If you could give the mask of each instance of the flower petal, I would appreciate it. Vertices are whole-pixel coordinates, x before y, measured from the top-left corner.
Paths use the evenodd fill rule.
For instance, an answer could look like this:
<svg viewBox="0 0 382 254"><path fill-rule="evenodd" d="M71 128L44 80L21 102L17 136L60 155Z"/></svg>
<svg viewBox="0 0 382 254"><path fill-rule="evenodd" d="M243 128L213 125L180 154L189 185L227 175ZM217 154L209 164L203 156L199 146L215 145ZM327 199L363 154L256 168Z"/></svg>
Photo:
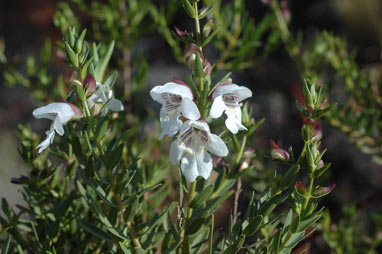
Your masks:
<svg viewBox="0 0 382 254"><path fill-rule="evenodd" d="M216 88L212 95L212 98L215 99L215 98L224 94L226 94L233 93L238 95L238 102L242 101L243 100L252 96L252 94L251 90L246 87L242 86L239 86L235 84L229 84L227 85L222 85Z"/></svg>
<svg viewBox="0 0 382 254"><path fill-rule="evenodd" d="M211 156L203 149L200 153L193 153L195 154L188 153L182 158L181 165L181 169L183 174L188 182L192 182L196 180L197 176L201 176L205 179L208 179L212 170L213 165Z"/></svg>
<svg viewBox="0 0 382 254"><path fill-rule="evenodd" d="M50 130L46 131L46 133L47 137L35 148L39 151L37 152L40 153L46 149L49 145L53 143L54 138L55 134L55 131L53 130Z"/></svg>
<svg viewBox="0 0 382 254"><path fill-rule="evenodd" d="M185 118L187 118L191 120L198 120L200 117L200 113L197 106L196 105L192 100L192 99L187 98L183 98L180 106L180 110Z"/></svg>
<svg viewBox="0 0 382 254"><path fill-rule="evenodd" d="M61 136L63 135L65 131L64 130L63 125L59 117L56 117L53 122L53 126L55 131Z"/></svg>
<svg viewBox="0 0 382 254"><path fill-rule="evenodd" d="M89 108L90 108L96 103L98 99L98 95L96 94L92 94L87 100L87 104Z"/></svg>
<svg viewBox="0 0 382 254"><path fill-rule="evenodd" d="M236 134L238 133L239 129L238 124L237 126L236 120L235 120L232 118L227 118L225 122L225 124L227 128L231 133Z"/></svg>
<svg viewBox="0 0 382 254"><path fill-rule="evenodd" d="M204 179L208 179L211 173L213 166L212 159L210 155L203 149L203 152L195 156L198 164L198 174L204 178Z"/></svg>
<svg viewBox="0 0 382 254"><path fill-rule="evenodd" d="M180 160L185 150L183 147L179 146L179 138L172 142L172 143L170 147L170 162L174 165L176 165Z"/></svg>
<svg viewBox="0 0 382 254"><path fill-rule="evenodd" d="M194 182L198 175L198 167L196 159L193 155L188 153L185 157L182 158L181 165L181 170L183 174L188 182Z"/></svg>
<svg viewBox="0 0 382 254"><path fill-rule="evenodd" d="M56 117L56 115L61 114L65 121L68 117L72 118L73 117L75 113L73 111L70 106L65 103L59 102L54 102L56 103L51 103L45 106L41 107L38 108L33 111L33 116L38 119L47 119L54 120ZM70 120L69 118L68 121Z"/></svg>
<svg viewBox="0 0 382 254"><path fill-rule="evenodd" d="M222 114L227 108L223 100L222 95L215 97L214 101L213 102L211 107L209 116L212 118L219 118Z"/></svg>
<svg viewBox="0 0 382 254"><path fill-rule="evenodd" d="M222 139L218 136L214 134L210 134L209 137L209 141L206 143L205 144L206 149L213 154L218 155L216 156L224 157L228 155L228 149L226 145Z"/></svg>
<svg viewBox="0 0 382 254"><path fill-rule="evenodd" d="M230 107L225 112L227 116L227 118L225 122L226 126L233 134L237 134L239 130L247 130L247 129L241 122L241 108L239 107Z"/></svg>
<svg viewBox="0 0 382 254"><path fill-rule="evenodd" d="M56 118L59 118L60 122L63 124L67 123L69 121L75 116L75 112L73 110L71 106L65 103L64 102L65 108L63 105L61 111L58 112Z"/></svg>
<svg viewBox="0 0 382 254"><path fill-rule="evenodd" d="M179 112L171 115L166 114L164 107L162 107L160 113L160 119L161 127L162 131L159 138L161 140L165 135L169 135L171 137L175 135L178 132L182 125L182 121L180 119L179 121L180 114Z"/></svg>
<svg viewBox="0 0 382 254"><path fill-rule="evenodd" d="M123 111L124 109L124 107L121 101L117 99L113 98L112 98L108 106L109 109L113 111Z"/></svg>
<svg viewBox="0 0 382 254"><path fill-rule="evenodd" d="M155 86L150 92L151 97L156 101L162 104L164 103L163 98L162 100L161 95L162 93L166 93L175 94L180 96L183 98L188 98L192 100L193 99L193 95L189 87L171 82L169 82L162 86Z"/></svg>

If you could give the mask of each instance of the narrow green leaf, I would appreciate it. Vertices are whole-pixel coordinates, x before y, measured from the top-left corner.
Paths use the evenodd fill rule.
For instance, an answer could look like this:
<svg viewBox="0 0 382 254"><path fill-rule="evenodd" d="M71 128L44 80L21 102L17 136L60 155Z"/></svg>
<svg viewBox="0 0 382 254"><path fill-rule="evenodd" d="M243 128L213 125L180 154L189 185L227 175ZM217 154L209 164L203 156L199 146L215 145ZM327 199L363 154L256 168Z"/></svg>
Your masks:
<svg viewBox="0 0 382 254"><path fill-rule="evenodd" d="M75 28L73 27L69 27L67 33L69 42L71 47L74 47L75 45Z"/></svg>
<svg viewBox="0 0 382 254"><path fill-rule="evenodd" d="M253 125L250 127L249 128L247 132L247 136L251 135L256 129L262 125L265 120L265 118L262 118Z"/></svg>
<svg viewBox="0 0 382 254"><path fill-rule="evenodd" d="M103 117L97 124L95 135L96 142L99 143L105 135L106 131L107 131L108 123L108 119L107 117Z"/></svg>
<svg viewBox="0 0 382 254"><path fill-rule="evenodd" d="M280 183L280 190L283 190L287 188L292 185L293 182L294 184L297 175L300 169L300 165L295 165L291 167L290 167L288 171L284 174Z"/></svg>
<svg viewBox="0 0 382 254"><path fill-rule="evenodd" d="M276 253L275 254L279 253L280 242L281 238L281 230L277 230L279 231L273 236L272 243L272 253Z"/></svg>
<svg viewBox="0 0 382 254"><path fill-rule="evenodd" d="M299 105L298 101L296 101L296 106L298 110L299 110L302 115L309 118L310 114L310 113L306 107L304 105L302 106Z"/></svg>
<svg viewBox="0 0 382 254"><path fill-rule="evenodd" d="M263 220L263 216L261 215L257 215L253 220L249 222L248 226L244 229L244 235L248 236L252 236L254 234L259 230L262 225L261 224Z"/></svg>
<svg viewBox="0 0 382 254"><path fill-rule="evenodd" d="M78 38L76 42L75 48L78 55L82 50L82 46L83 47L84 40L86 33L86 29L84 29Z"/></svg>
<svg viewBox="0 0 382 254"><path fill-rule="evenodd" d="M199 19L203 19L204 18L212 11L213 7L213 5L209 6L208 7L203 9L199 14Z"/></svg>
<svg viewBox="0 0 382 254"><path fill-rule="evenodd" d="M211 219L211 225L209 229L209 239L208 254L213 254L213 243L214 227L214 214L212 214Z"/></svg>
<svg viewBox="0 0 382 254"><path fill-rule="evenodd" d="M297 232L300 221L300 217L297 213L290 227L290 231L293 233L296 233Z"/></svg>
<svg viewBox="0 0 382 254"><path fill-rule="evenodd" d="M167 220L169 223L170 227L170 231L172 234L175 240L176 241L180 241L180 239L179 234L173 221L171 217L171 214L169 213L167 213Z"/></svg>
<svg viewBox="0 0 382 254"><path fill-rule="evenodd" d="M2 209L5 215L8 215L6 216L10 217L10 210L8 202L6 199L6 198L3 197L2 200Z"/></svg>
<svg viewBox="0 0 382 254"><path fill-rule="evenodd" d="M205 212L204 213L196 217L189 220L186 226L186 232L188 235L192 235L198 231L204 225L206 220L208 216L208 214L209 213Z"/></svg>
<svg viewBox="0 0 382 254"><path fill-rule="evenodd" d="M110 170L114 168L117 164L121 162L123 150L124 148L124 144L120 144L115 149L111 151L107 158L107 165L104 165Z"/></svg>
<svg viewBox="0 0 382 254"><path fill-rule="evenodd" d="M98 63L99 61L98 48L96 44L94 43L93 43L91 48L91 52L94 59L94 63Z"/></svg>
<svg viewBox="0 0 382 254"><path fill-rule="evenodd" d="M316 213L315 213L302 220L301 220L299 224L296 232L300 232L305 230L309 227L311 226L320 219L321 215L322 214Z"/></svg>
<svg viewBox="0 0 382 254"><path fill-rule="evenodd" d="M86 75L87 77L88 72L88 68L92 62L94 58L94 56L93 56L89 58L83 65L81 69L81 78L84 79L85 79Z"/></svg>
<svg viewBox="0 0 382 254"><path fill-rule="evenodd" d="M204 39L201 45L201 47L203 47L207 45L216 35L220 29L220 26L216 26L212 32L213 33L211 33L205 38Z"/></svg>
<svg viewBox="0 0 382 254"><path fill-rule="evenodd" d="M76 54L67 42L65 41L64 43L69 62L75 67L78 68L79 66L78 56Z"/></svg>
<svg viewBox="0 0 382 254"><path fill-rule="evenodd" d="M9 235L3 245L1 250L1 254L7 254L9 249L11 238L11 236Z"/></svg>
<svg viewBox="0 0 382 254"><path fill-rule="evenodd" d="M188 15L192 18L195 18L196 16L195 10L194 9L188 0L182 0L182 4L184 9Z"/></svg>
<svg viewBox="0 0 382 254"><path fill-rule="evenodd" d="M86 100L85 99L85 95L83 89L81 85L74 85L76 86L76 90L77 94L82 101Z"/></svg>
<svg viewBox="0 0 382 254"><path fill-rule="evenodd" d="M84 221L79 220L78 222L81 227L88 232L101 239L108 241L113 241L113 238L107 233L101 229L92 224L88 223Z"/></svg>
<svg viewBox="0 0 382 254"><path fill-rule="evenodd" d="M190 206L191 208L195 208L200 206L209 198L213 191L214 187L214 185L210 185L206 187L205 187L202 192L201 192L191 201Z"/></svg>
<svg viewBox="0 0 382 254"><path fill-rule="evenodd" d="M110 86L108 87L113 88L114 85L116 81L118 76L118 72L116 71L115 71L111 73L104 83L105 86Z"/></svg>
<svg viewBox="0 0 382 254"><path fill-rule="evenodd" d="M100 61L96 64L96 68L95 71L97 76L96 81L101 83L103 82L103 78L107 67L114 49L115 42L113 40L108 46L106 53Z"/></svg>
<svg viewBox="0 0 382 254"><path fill-rule="evenodd" d="M199 53L197 52L196 51L195 67L194 71L197 78L198 76L199 80L201 78L204 76L203 61Z"/></svg>
<svg viewBox="0 0 382 254"><path fill-rule="evenodd" d="M236 135L232 134L232 138L234 149L237 154L240 152L241 147Z"/></svg>
<svg viewBox="0 0 382 254"><path fill-rule="evenodd" d="M245 240L245 236L243 235L241 235L236 241L227 248L224 252L224 254L235 254L239 252Z"/></svg>
<svg viewBox="0 0 382 254"><path fill-rule="evenodd" d="M169 189L167 185L164 185L158 189L154 194L150 196L150 202L148 206L149 211L150 210L153 210L158 207L160 207L161 204L165 199L168 195L169 191Z"/></svg>

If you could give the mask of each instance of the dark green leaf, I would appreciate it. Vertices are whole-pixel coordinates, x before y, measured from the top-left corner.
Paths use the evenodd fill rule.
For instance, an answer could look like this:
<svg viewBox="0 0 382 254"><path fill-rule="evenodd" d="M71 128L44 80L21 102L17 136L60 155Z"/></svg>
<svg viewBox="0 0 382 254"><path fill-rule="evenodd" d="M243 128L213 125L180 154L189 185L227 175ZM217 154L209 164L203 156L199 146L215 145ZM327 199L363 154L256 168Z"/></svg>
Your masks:
<svg viewBox="0 0 382 254"><path fill-rule="evenodd" d="M243 235L241 235L236 241L227 248L224 252L224 254L235 254L239 252L245 240L245 236Z"/></svg>
<svg viewBox="0 0 382 254"><path fill-rule="evenodd" d="M3 197L2 200L2 209L5 215L8 215L6 216L10 217L10 210L9 205L6 199L6 198Z"/></svg>
<svg viewBox="0 0 382 254"><path fill-rule="evenodd" d="M68 43L65 41L64 43L69 62L75 67L78 68L79 66L78 56L75 53Z"/></svg>
<svg viewBox="0 0 382 254"><path fill-rule="evenodd" d="M101 83L103 82L103 78L108 64L114 49L115 42L113 40L108 46L106 53L103 57L104 58L100 59L98 63L96 64L95 73L94 73L96 81Z"/></svg>
<svg viewBox="0 0 382 254"><path fill-rule="evenodd" d="M192 18L195 18L196 16L195 10L192 6L188 0L182 0L182 4L184 9L188 15Z"/></svg>
<svg viewBox="0 0 382 254"><path fill-rule="evenodd" d="M297 214L296 214L294 219L291 225L290 230L292 233L296 233L298 231L298 227L300 222L300 216Z"/></svg>
<svg viewBox="0 0 382 254"><path fill-rule="evenodd" d="M283 190L287 188L292 185L292 184L295 180L298 173L300 169L300 165L294 165L286 172L282 178L280 185L280 190Z"/></svg>
<svg viewBox="0 0 382 254"><path fill-rule="evenodd" d="M84 221L79 220L78 222L80 226L88 232L101 239L108 241L113 241L113 238L107 233L101 229L92 224L88 223Z"/></svg>
<svg viewBox="0 0 382 254"><path fill-rule="evenodd" d="M116 147L118 148L113 149L109 154L107 157L107 165L104 165L110 170L111 170L117 165L121 162L124 146L124 144L121 144Z"/></svg>
<svg viewBox="0 0 382 254"><path fill-rule="evenodd" d="M281 238L281 230L278 230L276 234L273 237L271 243L272 249L272 253L276 253L275 254L279 253L280 242Z"/></svg>
<svg viewBox="0 0 382 254"><path fill-rule="evenodd" d="M84 29L78 38L76 42L75 49L78 54L82 51L82 47L83 47L84 40L86 33L86 29Z"/></svg>
<svg viewBox="0 0 382 254"><path fill-rule="evenodd" d="M205 38L204 39L201 45L201 47L203 47L207 45L216 35L220 29L220 26L216 26L212 32L213 33L211 33Z"/></svg>
<svg viewBox="0 0 382 254"><path fill-rule="evenodd" d="M262 118L253 125L250 127L249 128L247 132L247 136L251 135L256 129L262 125L265 120L265 118Z"/></svg>
<svg viewBox="0 0 382 254"><path fill-rule="evenodd" d="M307 228L311 226L320 219L321 215L320 213L315 213L300 221L299 226L298 224L297 232L305 231Z"/></svg>
<svg viewBox="0 0 382 254"><path fill-rule="evenodd" d="M97 143L99 143L105 135L106 131L107 131L108 123L108 119L109 118L105 117L101 119L97 124L95 135L95 139Z"/></svg>
<svg viewBox="0 0 382 254"><path fill-rule="evenodd" d="M7 254L9 249L11 238L11 236L9 235L3 245L1 250L1 254Z"/></svg>
<svg viewBox="0 0 382 254"><path fill-rule="evenodd" d="M250 236L254 234L259 230L262 225L261 224L263 220L263 216L261 215L257 215L254 219L250 221L247 227L245 228L243 233L247 236Z"/></svg>
<svg viewBox="0 0 382 254"><path fill-rule="evenodd" d="M213 191L214 187L214 185L210 185L206 187L205 187L202 192L197 195L191 202L189 206L192 208L195 208L200 206L201 205L209 198Z"/></svg>

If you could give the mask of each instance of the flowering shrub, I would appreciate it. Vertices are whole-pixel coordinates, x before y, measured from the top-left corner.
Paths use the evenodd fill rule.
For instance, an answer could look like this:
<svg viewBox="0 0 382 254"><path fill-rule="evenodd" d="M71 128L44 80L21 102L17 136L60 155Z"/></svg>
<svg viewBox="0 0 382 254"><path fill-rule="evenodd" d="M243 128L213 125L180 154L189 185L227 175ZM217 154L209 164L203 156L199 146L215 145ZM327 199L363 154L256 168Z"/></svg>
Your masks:
<svg viewBox="0 0 382 254"><path fill-rule="evenodd" d="M256 151L253 139L264 120L255 120L252 114L252 92L250 87L237 85L229 73L219 80L215 74L216 70L243 69L268 56L281 41L286 42L289 35L277 1L270 1L275 14L266 15L258 26L248 23L243 1L235 1L222 9L223 1L182 0L180 10L178 1L172 1L168 10L160 9L149 0L137 1L110 0L108 4L97 2L75 1L79 10L88 11L94 17L93 34L89 36L86 28L79 32L76 27L80 26L69 6L63 1L55 17L55 23L65 35L58 52L64 55L71 74L56 87L51 80L44 83L50 60L42 60L43 70L38 75L30 70L29 76L38 76L36 84L23 80L43 106L32 111L36 119L48 119L52 121L45 138L32 132L30 127L20 125L21 156L31 169L30 175L12 179L13 183L23 185L21 194L25 202L12 209L3 197L0 219L0 236L4 235L1 253L240 253L297 253L302 243L320 229L333 250L342 243L332 233L343 229L330 229L330 215L318 201L334 190L335 184L326 185L326 174L332 165L324 160L326 150L320 142L324 137L320 123L323 116L332 119L336 111L326 98L325 87L316 77L317 73L306 75L302 88L304 99L295 105L304 120L301 129L302 149L291 148L285 150L271 139L268 156L281 170L270 169L263 173L256 165L264 156ZM150 89L143 86L147 63L130 52L142 33L153 28L144 24L143 19L150 19L171 47L175 58L184 62L190 74L182 81L178 78ZM175 11L184 11L195 23L194 32L187 32L180 28L169 29L167 23ZM263 188L251 190L243 207L238 207L240 196L245 190L241 184L246 178L263 184ZM215 63L205 56L206 46L212 44L220 53ZM218 225L216 218L222 206L229 206L229 212L225 214L225 225ZM159 110L147 109L145 102L152 99ZM266 40L261 55L256 51L260 40ZM16 70L6 70L4 75L21 77ZM112 66L114 50L123 57ZM289 52L295 52L296 45L289 43ZM90 43L88 36L101 43ZM118 83L119 76L123 78L123 86ZM230 10L232 15L222 18Z"/></svg>

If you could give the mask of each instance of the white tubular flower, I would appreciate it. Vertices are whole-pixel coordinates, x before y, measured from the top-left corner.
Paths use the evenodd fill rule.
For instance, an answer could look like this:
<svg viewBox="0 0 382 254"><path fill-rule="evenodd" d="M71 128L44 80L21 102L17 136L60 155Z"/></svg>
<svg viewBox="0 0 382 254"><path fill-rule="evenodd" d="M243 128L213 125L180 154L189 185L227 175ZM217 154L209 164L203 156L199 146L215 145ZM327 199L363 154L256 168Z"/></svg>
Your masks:
<svg viewBox="0 0 382 254"><path fill-rule="evenodd" d="M33 111L33 116L38 119L48 119L53 121L52 126L51 124L50 130L46 131L46 139L41 142L37 147L39 153L46 149L50 144L52 144L55 136L55 132L61 136L65 133L63 125L69 121L76 115L82 116L82 112L74 105L69 103L61 102L55 102L57 103L52 103L42 107L38 108Z"/></svg>
<svg viewBox="0 0 382 254"><path fill-rule="evenodd" d="M208 124L203 120L194 121L192 120L187 120L182 126L176 140L172 142L170 150L170 162L175 165L181 160L181 169L187 181L192 182L199 176L202 176L205 180L209 177L213 166L212 159L210 155L207 151L218 156L224 157L228 155L228 151L227 147L221 138L215 134L211 134Z"/></svg>
<svg viewBox="0 0 382 254"><path fill-rule="evenodd" d="M182 126L182 122L179 118L181 113L185 118L192 120L196 120L200 118L200 113L196 105L193 101L193 95L191 89L185 85L169 82L162 86L155 86L150 92L151 97L156 101L162 104L160 112L160 119L162 131L160 135L159 139L162 139L166 134L171 137L175 135Z"/></svg>
<svg viewBox="0 0 382 254"><path fill-rule="evenodd" d="M216 88L212 95L213 101L210 112L210 118L217 118L221 116L224 111L227 116L227 118L225 122L226 126L232 134L237 134L239 130L248 130L241 122L241 104L240 102L252 96L251 90L246 87L235 85L237 84L228 84L226 85L222 85Z"/></svg>
<svg viewBox="0 0 382 254"><path fill-rule="evenodd" d="M103 105L111 99L110 103L108 105L103 112L102 116L105 116L109 110L114 111L123 111L124 107L121 101L113 97L113 92L109 86L98 83L96 83L96 90L94 94L90 96L87 100L88 107L90 108L98 104L102 106Z"/></svg>

